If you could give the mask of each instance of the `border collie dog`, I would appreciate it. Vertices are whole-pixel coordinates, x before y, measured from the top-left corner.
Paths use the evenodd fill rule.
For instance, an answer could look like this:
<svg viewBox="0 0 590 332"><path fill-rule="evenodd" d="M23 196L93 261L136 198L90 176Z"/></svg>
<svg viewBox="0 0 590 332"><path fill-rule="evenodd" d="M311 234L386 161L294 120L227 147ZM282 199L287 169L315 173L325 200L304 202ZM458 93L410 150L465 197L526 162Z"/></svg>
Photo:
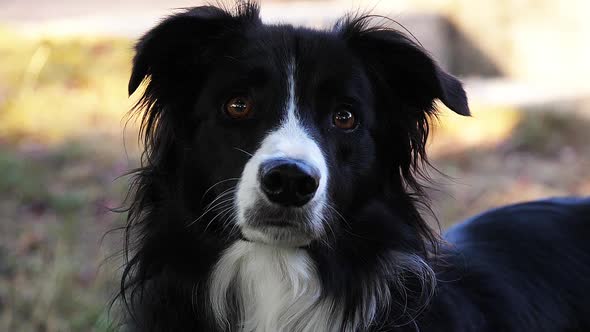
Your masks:
<svg viewBox="0 0 590 332"><path fill-rule="evenodd" d="M437 99L457 114L470 115L462 84L439 67L420 46L398 31L376 24L373 16L347 15L328 31L261 23L257 4L240 1L233 10L207 6L184 10L162 21L138 41L128 93L132 93L146 80L136 111L141 112L144 154L133 183L126 231L127 259L121 283L120 296L129 330L138 331L590 331L590 199L566 198L519 204L490 211L454 227L442 239L429 227L419 212L426 202L419 179L426 163L425 146Z"/></svg>

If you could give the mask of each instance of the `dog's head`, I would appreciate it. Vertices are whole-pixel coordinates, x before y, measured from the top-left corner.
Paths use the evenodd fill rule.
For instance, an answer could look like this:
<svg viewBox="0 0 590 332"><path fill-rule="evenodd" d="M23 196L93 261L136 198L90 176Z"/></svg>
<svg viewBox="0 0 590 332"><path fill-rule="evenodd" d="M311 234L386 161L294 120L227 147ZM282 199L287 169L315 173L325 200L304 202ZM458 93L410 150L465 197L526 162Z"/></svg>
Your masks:
<svg viewBox="0 0 590 332"><path fill-rule="evenodd" d="M302 246L326 240L331 232L336 232L371 202L386 200L391 208L408 209L402 202L411 202L411 192L420 189L414 174L423 157L428 130L428 118L435 113L434 101L438 99L450 109L462 115L469 115L466 97L460 82L437 66L424 50L400 32L371 24L371 17L345 17L332 30L320 31L283 25L266 25L261 22L256 5L243 3L233 12L211 7L198 7L169 17L145 35L137 45L129 89L132 94L146 78L147 82L140 104L144 108L143 126L146 148L144 172L149 171L150 201L152 205L170 204L181 218L174 222L228 238L237 234L247 240L282 246Z"/></svg>

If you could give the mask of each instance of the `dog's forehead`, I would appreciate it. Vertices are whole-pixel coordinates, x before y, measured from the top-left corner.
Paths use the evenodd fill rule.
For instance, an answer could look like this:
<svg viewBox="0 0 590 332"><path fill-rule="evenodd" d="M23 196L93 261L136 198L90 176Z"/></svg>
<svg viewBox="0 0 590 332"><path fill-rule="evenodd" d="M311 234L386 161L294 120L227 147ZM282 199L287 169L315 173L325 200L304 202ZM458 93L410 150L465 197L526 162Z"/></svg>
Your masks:
<svg viewBox="0 0 590 332"><path fill-rule="evenodd" d="M358 60L347 46L344 40L337 34L331 31L316 30L305 28L298 28L288 25L278 25L270 26L266 25L255 30L245 32L245 47L241 50L244 60L249 63L259 63L265 66L270 66L276 69L280 68L283 73L295 74L300 77L302 73L322 74L328 76L359 76Z"/></svg>

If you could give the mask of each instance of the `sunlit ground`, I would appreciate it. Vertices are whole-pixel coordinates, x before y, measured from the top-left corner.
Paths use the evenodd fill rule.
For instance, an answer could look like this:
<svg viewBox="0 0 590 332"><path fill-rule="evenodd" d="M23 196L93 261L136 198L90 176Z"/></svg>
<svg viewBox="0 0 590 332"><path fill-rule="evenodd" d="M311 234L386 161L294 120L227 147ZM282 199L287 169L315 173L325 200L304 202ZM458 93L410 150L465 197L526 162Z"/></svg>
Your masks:
<svg viewBox="0 0 590 332"><path fill-rule="evenodd" d="M131 41L120 39L55 39L43 40L23 38L8 30L0 31L0 331L106 331L109 319L104 310L116 287L117 259L104 260L120 248L120 233L104 236L107 230L123 225L123 216L108 211L122 203L127 179L115 179L138 164L135 124L130 123L124 136L125 114L132 103L125 95L131 55ZM555 109L520 110L474 104L473 118L462 118L449 112L441 115L430 150L434 165L447 177L433 171L432 194L434 210L444 228L460 219L487 208L510 202L555 195L590 194L590 122L585 118Z"/></svg>

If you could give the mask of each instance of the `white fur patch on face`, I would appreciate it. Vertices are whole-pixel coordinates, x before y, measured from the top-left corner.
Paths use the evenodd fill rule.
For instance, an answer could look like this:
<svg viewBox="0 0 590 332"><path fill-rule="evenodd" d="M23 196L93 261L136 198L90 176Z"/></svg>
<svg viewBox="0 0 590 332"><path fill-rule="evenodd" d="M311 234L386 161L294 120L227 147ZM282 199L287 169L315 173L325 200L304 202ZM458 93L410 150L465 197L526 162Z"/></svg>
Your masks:
<svg viewBox="0 0 590 332"><path fill-rule="evenodd" d="M214 316L219 324L224 330L249 332L306 331L338 331L337 322L341 321L340 312L331 300L321 297L321 287L313 262L303 249L295 248L280 248L258 243L239 241L226 250L216 265L210 279L209 298ZM229 315L228 300L233 293L238 299L239 322L230 322L226 319Z"/></svg>
<svg viewBox="0 0 590 332"><path fill-rule="evenodd" d="M267 135L262 142L259 148L253 155L244 168L238 187L236 198L237 212L238 210L237 222L242 229L242 233L246 236L256 236L250 240L274 243L276 239L265 239L265 233L253 228L248 225L246 212L258 204L269 204L261 190L258 177L260 164L268 160L278 158L288 158L300 160L319 170L320 174L319 185L312 200L303 207L308 215L306 219L308 219L315 234L320 234L324 231L323 218L324 209L326 204L326 189L328 181L328 168L322 151L318 144L308 133L297 116L294 71L292 65L289 71L289 79L288 83L289 89L288 99L285 105L285 115L279 127ZM293 245L302 245L299 240L294 240Z"/></svg>

